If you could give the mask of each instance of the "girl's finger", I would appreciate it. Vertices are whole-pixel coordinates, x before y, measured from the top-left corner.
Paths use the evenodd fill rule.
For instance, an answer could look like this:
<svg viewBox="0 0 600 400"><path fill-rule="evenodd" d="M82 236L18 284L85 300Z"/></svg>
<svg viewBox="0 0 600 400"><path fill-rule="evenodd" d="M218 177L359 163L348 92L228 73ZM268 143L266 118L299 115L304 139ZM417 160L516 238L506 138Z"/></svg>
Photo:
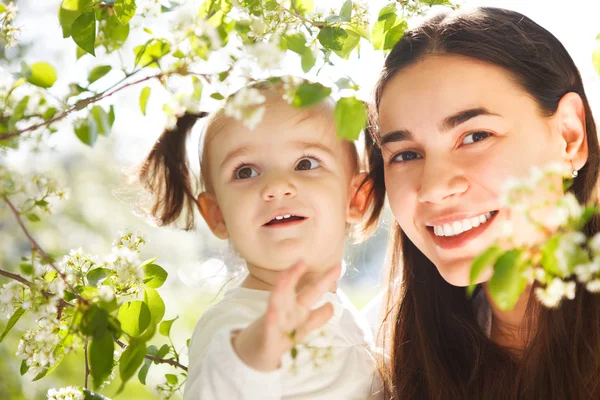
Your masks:
<svg viewBox="0 0 600 400"><path fill-rule="evenodd" d="M330 269L310 286L297 295L296 302L306 308L309 308L317 302L328 291L329 287L339 279L341 272L341 265L339 264Z"/></svg>
<svg viewBox="0 0 600 400"><path fill-rule="evenodd" d="M299 279L304 273L306 269L306 265L304 262L300 261L289 269L281 273L278 278L274 288L271 293L270 299L270 303L275 303L279 305L279 308L284 308L292 306L295 295L295 287Z"/></svg>
<svg viewBox="0 0 600 400"><path fill-rule="evenodd" d="M333 316L334 312L334 306L330 303L326 303L326 304L312 311L305 322L296 329L296 334L295 336L298 341L302 341L306 335L315 330L321 327Z"/></svg>

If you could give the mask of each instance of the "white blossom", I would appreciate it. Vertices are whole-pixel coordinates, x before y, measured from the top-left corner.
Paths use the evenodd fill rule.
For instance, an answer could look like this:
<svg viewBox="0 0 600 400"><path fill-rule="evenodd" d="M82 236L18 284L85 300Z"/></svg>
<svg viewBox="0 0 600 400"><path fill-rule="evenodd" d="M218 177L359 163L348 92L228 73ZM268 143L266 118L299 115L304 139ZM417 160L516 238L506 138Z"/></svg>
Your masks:
<svg viewBox="0 0 600 400"><path fill-rule="evenodd" d="M49 389L47 393L47 400L84 400L85 396L82 389L78 387L72 386L62 388L58 389Z"/></svg>
<svg viewBox="0 0 600 400"><path fill-rule="evenodd" d="M588 282L592 277L596 273L600 272L600 264L596 261L592 262L575 266L574 271L578 281L582 283Z"/></svg>
<svg viewBox="0 0 600 400"><path fill-rule="evenodd" d="M23 300L23 291L26 287L20 283L16 281L10 281L2 286L0 289L0 308L3 314L6 318L10 318L12 315L16 306Z"/></svg>
<svg viewBox="0 0 600 400"><path fill-rule="evenodd" d="M107 285L101 285L98 289L98 295L100 299L106 302L110 302L111 301L115 298L115 294L113 288Z"/></svg>
<svg viewBox="0 0 600 400"><path fill-rule="evenodd" d="M600 255L600 233L596 233L588 242L588 246L593 253L596 254Z"/></svg>
<svg viewBox="0 0 600 400"><path fill-rule="evenodd" d="M277 44L273 42L258 42L245 48L247 52L254 60L262 70L270 70L279 68L281 65L285 54Z"/></svg>
<svg viewBox="0 0 600 400"><path fill-rule="evenodd" d="M539 301L545 306L549 308L553 308L558 306L563 298L572 299L575 297L576 284L572 281L566 282L559 278L555 278L544 288L539 287L535 289L535 294Z"/></svg>
<svg viewBox="0 0 600 400"><path fill-rule="evenodd" d="M261 121L264 114L265 108L261 105L265 102L266 98L258 89L246 87L241 89L227 100L224 111L226 115L238 120L243 120L244 124L250 129L254 129L259 122Z"/></svg>
<svg viewBox="0 0 600 400"><path fill-rule="evenodd" d="M581 249L581 245L586 242L586 236L581 232L575 231L566 233L560 237L559 244L554 254L559 268L563 271L563 276L567 276L569 273L571 260L576 253Z"/></svg>
<svg viewBox="0 0 600 400"><path fill-rule="evenodd" d="M58 333L60 329L60 325L56 318L42 317L37 322L38 326L36 330L28 330L22 337L18 345L16 355L21 359L25 360L32 374L36 375L44 370L44 368L48 368L56 364L57 360L54 355L54 351L57 345L61 343Z"/></svg>
<svg viewBox="0 0 600 400"><path fill-rule="evenodd" d="M591 281L590 281L586 284L586 288L589 292L594 293L600 293L600 279L595 279Z"/></svg>

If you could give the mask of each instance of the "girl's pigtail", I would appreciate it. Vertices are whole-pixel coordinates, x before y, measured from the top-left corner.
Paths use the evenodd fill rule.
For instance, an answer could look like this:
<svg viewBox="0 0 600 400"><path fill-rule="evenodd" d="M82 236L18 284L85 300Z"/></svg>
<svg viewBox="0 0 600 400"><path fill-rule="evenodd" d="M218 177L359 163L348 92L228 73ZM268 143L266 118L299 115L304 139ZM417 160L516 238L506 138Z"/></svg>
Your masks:
<svg viewBox="0 0 600 400"><path fill-rule="evenodd" d="M368 174L361 185L369 185L370 208L366 214L363 226L363 234L370 235L375 231L382 210L385 202L385 187L383 165L383 159L380 147L376 141L375 125L371 123L365 129L365 161L367 165Z"/></svg>
<svg viewBox="0 0 600 400"><path fill-rule="evenodd" d="M178 118L174 128L165 130L155 144L142 166L139 173L139 181L155 196L149 213L158 219L158 225L167 225L175 221L184 212L186 220L184 229L189 230L194 227L194 208L196 204L196 199L190 177L190 173L186 151L186 141L189 133L197 120L208 115L205 111L196 114L187 112Z"/></svg>

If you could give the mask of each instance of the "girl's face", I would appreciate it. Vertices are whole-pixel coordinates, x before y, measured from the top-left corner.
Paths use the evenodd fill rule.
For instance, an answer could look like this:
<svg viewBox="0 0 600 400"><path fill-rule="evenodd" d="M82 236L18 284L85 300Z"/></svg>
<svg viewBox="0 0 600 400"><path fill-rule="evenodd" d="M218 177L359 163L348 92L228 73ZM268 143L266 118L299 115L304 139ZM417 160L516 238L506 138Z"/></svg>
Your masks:
<svg viewBox="0 0 600 400"><path fill-rule="evenodd" d="M386 85L380 102L379 113L386 186L392 210L399 225L414 244L434 263L445 280L456 287L469 284L470 268L473 258L490 246L502 233L507 222L511 227L515 241L522 243L532 240L537 231L513 216L500 202L501 189L508 177L527 177L534 166L542 167L557 162L567 166L566 144L560 123L555 116L544 117L535 102L504 69L469 58L449 55L428 56L423 60L398 72ZM489 273L480 279L489 280Z"/></svg>

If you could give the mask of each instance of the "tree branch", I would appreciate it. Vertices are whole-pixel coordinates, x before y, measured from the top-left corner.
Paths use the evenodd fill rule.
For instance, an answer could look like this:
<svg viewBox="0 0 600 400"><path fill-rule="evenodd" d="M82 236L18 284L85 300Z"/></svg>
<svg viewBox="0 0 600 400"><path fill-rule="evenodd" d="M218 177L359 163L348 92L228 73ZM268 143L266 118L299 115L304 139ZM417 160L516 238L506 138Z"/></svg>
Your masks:
<svg viewBox="0 0 600 400"><path fill-rule="evenodd" d="M84 388L87 389L88 387L88 379L90 371L89 367L88 356L88 338L86 337L84 344L84 348L85 366L85 383Z"/></svg>
<svg viewBox="0 0 600 400"><path fill-rule="evenodd" d="M91 97L79 101L73 106L67 110L46 121L31 126L20 130L7 133L0 135L0 140L4 140L21 135L21 134L33 131L42 127L47 126L55 122L63 119L73 112L81 110L91 104L111 96L120 91L128 87L139 84L152 79L159 79L163 77L176 74L184 75L192 75L205 76L208 74L200 74L184 71L176 71L164 72L143 78L126 84L111 90L112 87L103 92Z"/></svg>
<svg viewBox="0 0 600 400"><path fill-rule="evenodd" d="M151 355L145 354L145 358L157 363L168 364L181 369L187 372L188 368L180 363L173 359L165 359L159 358ZM117 340L114 341L123 349L127 349L127 345L117 339Z"/></svg>
<svg viewBox="0 0 600 400"><path fill-rule="evenodd" d="M5 276L12 279L17 281L29 287L31 287L32 283L26 279L17 274L14 274L10 272L0 269L0 275Z"/></svg>
<svg viewBox="0 0 600 400"><path fill-rule="evenodd" d="M83 303L88 304L88 301L80 296L73 286L68 282L66 276L59 268L55 266L51 259L45 251L41 248L37 242L31 235L25 226L20 216L19 212L7 196L2 196L3 199L10 208L22 230L28 239L33 248L37 250L48 262L51 267L57 272L74 295Z"/></svg>
<svg viewBox="0 0 600 400"><path fill-rule="evenodd" d="M33 286L33 283L29 281L21 276L17 274L12 273L5 270L0 269L0 275L5 276L12 279L17 281L29 287ZM73 307L73 304L70 303L59 297L58 312L58 316L62 315L62 310L66 307ZM46 291L42 290L41 293L47 298L56 296L56 294Z"/></svg>

